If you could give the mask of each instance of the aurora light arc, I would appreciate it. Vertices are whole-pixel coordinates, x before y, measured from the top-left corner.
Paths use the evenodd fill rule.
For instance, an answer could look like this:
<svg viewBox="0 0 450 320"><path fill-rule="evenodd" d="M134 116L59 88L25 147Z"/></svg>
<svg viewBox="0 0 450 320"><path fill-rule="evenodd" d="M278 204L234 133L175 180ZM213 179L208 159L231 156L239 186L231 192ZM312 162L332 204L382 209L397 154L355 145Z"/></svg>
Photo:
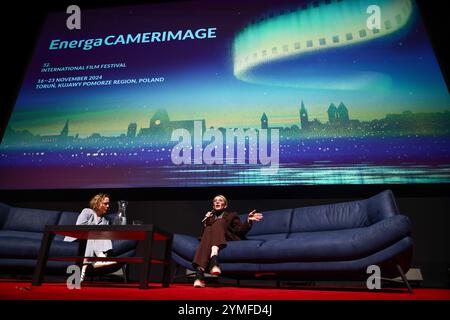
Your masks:
<svg viewBox="0 0 450 320"><path fill-rule="evenodd" d="M265 73L266 78L254 73L261 67L268 69L271 74L278 66L272 68L270 66L287 59L298 59L314 52L323 52L327 50L360 44L393 34L403 28L409 21L413 12L412 0L332 0L319 2L315 1L310 4L273 13L269 13L250 24L237 33L233 43L233 66L234 76L238 79L247 82L261 84L314 89L324 89L347 90L369 88L374 89L374 83L380 87L389 85L389 76L378 72L343 72L338 75L339 82L335 81L337 74L331 74L327 77L314 78L309 73L306 80L291 81L280 76L280 72L275 75ZM367 29L367 20L369 16L366 11L370 5L378 5L381 10L381 29Z"/></svg>

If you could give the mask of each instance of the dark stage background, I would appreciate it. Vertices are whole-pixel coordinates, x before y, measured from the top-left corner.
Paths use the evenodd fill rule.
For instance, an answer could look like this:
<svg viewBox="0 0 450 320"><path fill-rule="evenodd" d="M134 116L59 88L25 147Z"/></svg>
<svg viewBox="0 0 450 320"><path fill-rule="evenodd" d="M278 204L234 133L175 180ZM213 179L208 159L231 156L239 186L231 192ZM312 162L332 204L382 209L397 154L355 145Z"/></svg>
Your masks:
<svg viewBox="0 0 450 320"><path fill-rule="evenodd" d="M449 272L450 264L450 234L447 230L450 226L450 187L446 185L367 185L363 186L353 185L281 187L209 188L80 190L0 191L0 201L14 206L47 209L78 211L87 206L91 196L99 191L110 192L113 204L112 211L116 210L115 201L121 199L129 200L129 219L155 224L174 233L199 234L201 226L200 220L209 208L211 198L218 193L224 194L231 200L231 208L243 214L255 209L260 211L355 200L371 196L382 190L389 189L394 191L401 212L410 217L413 223L413 236L415 243L413 267L419 267L423 274L425 286L441 287L450 286ZM11 3L4 12L4 17L1 22L3 32L2 37L2 73L1 134L4 131L34 47L42 23L47 11L63 11L71 4L77 4L82 8L100 8L105 6L121 4L121 1L103 1L50 4L40 3L27 4ZM443 1L421 0L417 1L448 84L448 51L445 38L449 31L447 12ZM164 1L132 1L127 4L166 2Z"/></svg>

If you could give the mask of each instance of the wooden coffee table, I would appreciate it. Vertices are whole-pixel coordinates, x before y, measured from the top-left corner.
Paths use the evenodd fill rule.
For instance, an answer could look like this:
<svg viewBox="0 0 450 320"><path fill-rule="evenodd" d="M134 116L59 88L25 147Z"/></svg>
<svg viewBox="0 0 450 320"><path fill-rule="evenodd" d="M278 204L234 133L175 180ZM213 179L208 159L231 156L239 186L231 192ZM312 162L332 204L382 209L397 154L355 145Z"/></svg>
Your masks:
<svg viewBox="0 0 450 320"><path fill-rule="evenodd" d="M163 287L168 287L170 283L171 254L173 235L153 225L47 225L45 228L37 262L32 279L32 285L37 286L41 285L44 275L45 268L48 260L69 261L76 261L81 268L84 260L93 261L113 261L129 263L141 263L140 288L144 289L148 288L149 275L151 264L158 263L163 263L163 274L162 283ZM84 257L85 252L88 239L130 240L141 240L143 256L139 256L119 258L115 257ZM79 247L77 256L67 257L49 257L49 250L55 235L59 235L73 237L79 239ZM152 255L152 247L153 241L166 241L163 259L155 259Z"/></svg>

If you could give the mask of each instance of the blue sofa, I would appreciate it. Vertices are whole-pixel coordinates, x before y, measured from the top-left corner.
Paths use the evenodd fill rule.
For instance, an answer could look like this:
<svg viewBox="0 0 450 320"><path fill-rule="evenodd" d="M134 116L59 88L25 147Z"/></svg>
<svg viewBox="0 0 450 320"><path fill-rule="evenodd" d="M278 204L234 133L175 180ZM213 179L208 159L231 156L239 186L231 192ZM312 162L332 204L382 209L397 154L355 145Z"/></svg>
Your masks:
<svg viewBox="0 0 450 320"><path fill-rule="evenodd" d="M223 276L239 279L249 279L266 275L279 279L302 280L340 280L344 279L365 280L369 276L366 272L368 265L378 265L381 269L381 278L393 278L401 276L411 291L404 275L410 268L413 249L413 241L411 235L411 224L408 217L399 213L393 193L388 189L368 199L356 201L306 207L285 209L263 212L264 220L256 223L247 235L247 240L229 242L226 248L218 254ZM192 270L191 262L199 242L198 238L188 235L176 234L174 238L172 257L177 264ZM241 220L245 219L247 215L242 215Z"/></svg>
<svg viewBox="0 0 450 320"><path fill-rule="evenodd" d="M32 274L36 264L45 225L75 225L79 213L75 212L56 211L22 208L12 207L0 202L0 274ZM63 236L56 235L53 241L50 250L49 257L56 256L60 257L77 256L78 248L78 242L67 242L63 241ZM113 240L113 255L120 257L127 257L135 255L135 250L137 245L137 241L125 240ZM66 274L66 268L75 262L55 261L48 260L46 274ZM110 214L105 217L112 220L116 214ZM113 271L109 267L107 271Z"/></svg>

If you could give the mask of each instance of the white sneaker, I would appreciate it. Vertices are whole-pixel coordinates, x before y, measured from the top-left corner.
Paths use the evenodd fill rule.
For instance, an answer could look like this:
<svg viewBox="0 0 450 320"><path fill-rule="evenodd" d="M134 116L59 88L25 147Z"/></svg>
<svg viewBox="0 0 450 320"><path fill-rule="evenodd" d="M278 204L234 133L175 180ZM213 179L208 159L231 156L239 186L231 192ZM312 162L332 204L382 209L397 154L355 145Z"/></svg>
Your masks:
<svg viewBox="0 0 450 320"><path fill-rule="evenodd" d="M97 261L93 264L93 268L100 268L116 264L118 263L115 261Z"/></svg>
<svg viewBox="0 0 450 320"><path fill-rule="evenodd" d="M86 272L87 266L85 263L82 267L80 278L80 283L84 281Z"/></svg>
<svg viewBox="0 0 450 320"><path fill-rule="evenodd" d="M118 262L112 261L97 261L93 264L93 268L100 268L116 264ZM106 254L102 251L95 251L95 255L98 257L107 257Z"/></svg>
<svg viewBox="0 0 450 320"><path fill-rule="evenodd" d="M213 266L211 269L211 270L210 274L214 275L218 275L217 276L221 274L221 268L220 270L219 266L215 265L217 266Z"/></svg>
<svg viewBox="0 0 450 320"><path fill-rule="evenodd" d="M204 288L205 286L205 281L198 279L197 278L194 282L193 286L196 288Z"/></svg>
<svg viewBox="0 0 450 320"><path fill-rule="evenodd" d="M96 257L106 257L106 256L105 252L96 250L95 249L94 253Z"/></svg>

